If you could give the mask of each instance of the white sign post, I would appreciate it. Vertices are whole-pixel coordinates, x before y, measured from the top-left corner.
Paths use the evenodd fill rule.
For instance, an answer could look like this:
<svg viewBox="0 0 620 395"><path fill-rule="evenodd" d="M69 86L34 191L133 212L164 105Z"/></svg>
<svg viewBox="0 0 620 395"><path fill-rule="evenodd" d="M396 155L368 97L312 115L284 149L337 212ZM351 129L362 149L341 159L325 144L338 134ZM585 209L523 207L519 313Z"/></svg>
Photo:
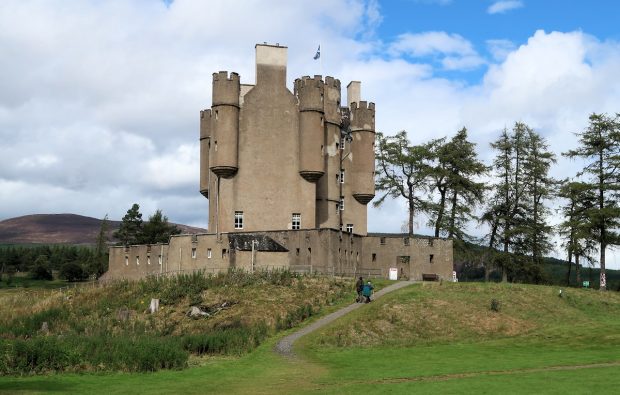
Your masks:
<svg viewBox="0 0 620 395"><path fill-rule="evenodd" d="M396 268L390 268L389 271L389 280L397 280L398 278L398 269Z"/></svg>

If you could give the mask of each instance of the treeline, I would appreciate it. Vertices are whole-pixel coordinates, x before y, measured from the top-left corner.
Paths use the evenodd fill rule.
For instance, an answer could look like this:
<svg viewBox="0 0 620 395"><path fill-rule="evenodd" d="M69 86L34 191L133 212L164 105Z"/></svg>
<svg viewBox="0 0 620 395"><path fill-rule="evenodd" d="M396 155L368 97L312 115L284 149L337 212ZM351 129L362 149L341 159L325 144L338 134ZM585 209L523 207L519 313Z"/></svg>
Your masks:
<svg viewBox="0 0 620 395"><path fill-rule="evenodd" d="M0 246L0 272L5 274L7 281L15 274L19 272L29 272L32 279L49 280L53 278L52 271L58 271L63 278L72 281L82 280L89 277L96 278L103 274L107 269L108 259L107 250L102 253L92 246L52 245L23 246L18 245Z"/></svg>
<svg viewBox="0 0 620 395"><path fill-rule="evenodd" d="M551 178L550 170L558 157L550 151L546 139L523 122L516 122L511 129L505 128L491 145L495 155L492 163L484 164L478 157L475 144L468 140L467 131L464 127L451 139L441 138L419 145L411 145L404 130L394 136L377 135L376 153L377 165L376 190L383 193L373 204L378 207L388 197L405 199L407 203L409 233L413 233L414 217L425 213L436 237L443 236L455 239L457 259L467 260L485 271L484 278L489 280L494 272L499 272L501 281L544 282L548 279L542 267L544 255L552 251L552 239L556 233L562 237L568 260L566 281L581 284L581 264L600 264L600 290L606 290L605 253L609 246L619 245L620 208L618 202L620 187L620 115L591 114L587 128L578 134L579 147L561 154L567 158L583 160L584 167L571 177L560 180ZM558 227L552 227L549 221L552 201L560 204L564 222ZM486 225L487 233L481 238L474 238L466 232L472 226ZM483 244L486 248L471 247ZM571 275L574 266L575 276Z"/></svg>

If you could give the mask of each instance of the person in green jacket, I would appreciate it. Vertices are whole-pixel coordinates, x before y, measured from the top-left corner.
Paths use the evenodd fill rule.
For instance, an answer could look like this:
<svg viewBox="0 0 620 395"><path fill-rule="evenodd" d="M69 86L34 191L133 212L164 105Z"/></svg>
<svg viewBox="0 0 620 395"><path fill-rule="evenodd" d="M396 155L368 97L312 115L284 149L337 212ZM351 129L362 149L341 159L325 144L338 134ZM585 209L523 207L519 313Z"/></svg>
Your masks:
<svg viewBox="0 0 620 395"><path fill-rule="evenodd" d="M365 303L367 303L371 302L371 296L373 292L374 287L373 287L371 282L369 281L365 284L362 291L362 295L366 298L365 301Z"/></svg>

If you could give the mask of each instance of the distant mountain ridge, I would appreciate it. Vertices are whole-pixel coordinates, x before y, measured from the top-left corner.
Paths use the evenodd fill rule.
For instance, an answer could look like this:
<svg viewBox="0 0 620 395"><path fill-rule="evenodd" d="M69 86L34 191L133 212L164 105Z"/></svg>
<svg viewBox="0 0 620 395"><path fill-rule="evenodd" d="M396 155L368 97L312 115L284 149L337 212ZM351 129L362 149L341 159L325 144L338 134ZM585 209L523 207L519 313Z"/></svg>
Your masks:
<svg viewBox="0 0 620 395"><path fill-rule="evenodd" d="M7 219L0 221L0 244L94 244L101 226L101 219L73 214L34 214ZM174 224L184 233L205 233L205 229L179 224ZM115 221L109 220L108 240L113 241L112 233L119 228L121 221Z"/></svg>

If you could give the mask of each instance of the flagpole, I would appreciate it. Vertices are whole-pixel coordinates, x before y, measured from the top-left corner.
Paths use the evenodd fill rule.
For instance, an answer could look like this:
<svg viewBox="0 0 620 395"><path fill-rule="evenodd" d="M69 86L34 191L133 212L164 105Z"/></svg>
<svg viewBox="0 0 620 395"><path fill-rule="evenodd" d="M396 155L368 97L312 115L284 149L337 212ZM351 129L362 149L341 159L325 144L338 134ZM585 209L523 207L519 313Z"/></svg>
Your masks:
<svg viewBox="0 0 620 395"><path fill-rule="evenodd" d="M322 61L323 56L322 56L323 54L321 53L319 57L320 63L320 73L322 77L320 78L324 78L323 72L323 68ZM319 44L319 48L321 48L321 44ZM322 48L321 51L322 52Z"/></svg>

